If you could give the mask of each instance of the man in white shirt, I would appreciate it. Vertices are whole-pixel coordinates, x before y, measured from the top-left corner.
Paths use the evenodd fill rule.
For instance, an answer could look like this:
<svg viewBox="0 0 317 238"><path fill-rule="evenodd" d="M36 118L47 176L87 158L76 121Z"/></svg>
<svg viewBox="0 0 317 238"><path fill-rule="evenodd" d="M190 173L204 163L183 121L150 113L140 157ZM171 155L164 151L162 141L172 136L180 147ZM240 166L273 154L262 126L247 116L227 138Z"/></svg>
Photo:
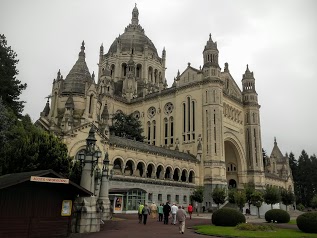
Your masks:
<svg viewBox="0 0 317 238"><path fill-rule="evenodd" d="M176 223L176 213L178 209L178 208L174 202L171 208L172 218L172 223L171 224L175 225Z"/></svg>

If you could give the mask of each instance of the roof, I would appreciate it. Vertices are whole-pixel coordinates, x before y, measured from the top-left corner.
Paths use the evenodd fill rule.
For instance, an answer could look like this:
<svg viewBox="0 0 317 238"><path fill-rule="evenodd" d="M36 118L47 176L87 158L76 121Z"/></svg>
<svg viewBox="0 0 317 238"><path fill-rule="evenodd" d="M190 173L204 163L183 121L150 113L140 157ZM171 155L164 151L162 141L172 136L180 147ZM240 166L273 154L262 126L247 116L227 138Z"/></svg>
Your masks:
<svg viewBox="0 0 317 238"><path fill-rule="evenodd" d="M150 145L146 143L133 140L116 136L112 135L110 135L109 140L109 144L112 145L116 145L121 147L125 147L141 151L148 153L159 154L162 156L166 156L172 158L178 159L182 159L187 161L198 162L198 161L194 155L182 152L175 150L168 149L161 147Z"/></svg>
<svg viewBox="0 0 317 238"><path fill-rule="evenodd" d="M79 55L78 59L69 73L66 77L64 82L63 83L63 89L62 93L66 94L71 93L76 94L80 94L84 95L85 94L85 90L86 82L91 83L93 82L92 78L86 63L85 60L85 55L84 51L85 47L84 46L84 41L82 44L81 51Z"/></svg>
<svg viewBox="0 0 317 238"><path fill-rule="evenodd" d="M52 177L59 178L64 178L64 177L50 169L48 170L44 170L25 172L8 174L1 176L0 177L0 190L9 187L29 181L30 181L31 176L46 177L48 177L48 175ZM74 187L82 195L88 195L90 196L94 194L84 188L71 181L69 181L69 185Z"/></svg>

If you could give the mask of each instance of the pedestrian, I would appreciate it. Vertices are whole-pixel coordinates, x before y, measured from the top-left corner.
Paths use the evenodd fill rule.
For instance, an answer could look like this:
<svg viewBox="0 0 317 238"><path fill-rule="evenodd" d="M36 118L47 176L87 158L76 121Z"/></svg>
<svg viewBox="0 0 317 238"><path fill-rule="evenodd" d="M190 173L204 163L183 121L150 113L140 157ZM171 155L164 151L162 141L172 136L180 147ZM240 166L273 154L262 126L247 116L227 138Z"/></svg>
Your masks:
<svg viewBox="0 0 317 238"><path fill-rule="evenodd" d="M142 210L143 218L143 224L146 225L148 215L151 213L149 208L147 204L145 204Z"/></svg>
<svg viewBox="0 0 317 238"><path fill-rule="evenodd" d="M190 204L189 204L187 209L188 211L188 213L191 220L193 210L193 206Z"/></svg>
<svg viewBox="0 0 317 238"><path fill-rule="evenodd" d="M158 221L163 221L163 204L159 204L158 209Z"/></svg>
<svg viewBox="0 0 317 238"><path fill-rule="evenodd" d="M178 208L174 202L171 208L172 218L172 220L171 224L175 225L176 223L176 213L178 209Z"/></svg>
<svg viewBox="0 0 317 238"><path fill-rule="evenodd" d="M176 218L179 223L179 233L184 234L185 227L186 213L184 209L182 208L184 207L179 206L177 211L176 214Z"/></svg>
<svg viewBox="0 0 317 238"><path fill-rule="evenodd" d="M139 223L142 223L142 211L144 207L145 206L141 203L139 203L138 211L138 215Z"/></svg>
<svg viewBox="0 0 317 238"><path fill-rule="evenodd" d="M150 206L151 214L152 218L154 218L154 220L157 216L157 205L153 202Z"/></svg>
<svg viewBox="0 0 317 238"><path fill-rule="evenodd" d="M164 224L168 224L169 215L171 210L171 208L168 202L166 202L166 203L163 207L164 220Z"/></svg>

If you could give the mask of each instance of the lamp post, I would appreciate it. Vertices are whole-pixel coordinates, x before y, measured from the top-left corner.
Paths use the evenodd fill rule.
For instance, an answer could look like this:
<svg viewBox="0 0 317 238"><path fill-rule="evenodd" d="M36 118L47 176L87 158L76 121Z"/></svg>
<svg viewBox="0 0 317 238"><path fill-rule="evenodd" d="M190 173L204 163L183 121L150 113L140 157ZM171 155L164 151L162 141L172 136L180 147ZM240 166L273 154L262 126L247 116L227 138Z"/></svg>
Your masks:
<svg viewBox="0 0 317 238"><path fill-rule="evenodd" d="M96 144L95 131L93 126L92 126L89 132L89 134L86 140L86 147L84 151L80 152L78 156L83 169L82 168L82 173L80 185L93 193L95 189L94 182L95 179L93 177L96 165L98 164L98 160L101 156L101 151L95 148Z"/></svg>
<svg viewBox="0 0 317 238"><path fill-rule="evenodd" d="M109 156L107 151L105 154L105 156L103 162L102 174L102 178L100 191L99 198L99 202L102 213L102 219L105 220L109 220L110 218L110 209L109 190L109 180L112 176L112 170L110 170L109 165Z"/></svg>

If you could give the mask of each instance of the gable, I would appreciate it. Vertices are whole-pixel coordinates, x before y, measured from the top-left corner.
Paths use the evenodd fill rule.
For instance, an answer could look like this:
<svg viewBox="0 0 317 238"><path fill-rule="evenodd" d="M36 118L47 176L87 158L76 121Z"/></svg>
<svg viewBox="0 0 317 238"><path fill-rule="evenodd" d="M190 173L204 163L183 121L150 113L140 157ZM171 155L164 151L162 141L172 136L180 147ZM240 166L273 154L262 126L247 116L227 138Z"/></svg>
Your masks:
<svg viewBox="0 0 317 238"><path fill-rule="evenodd" d="M240 89L231 75L232 74L225 74L224 76L223 74L224 80L224 90L223 90L225 94L239 100L240 101L242 101L242 93Z"/></svg>
<svg viewBox="0 0 317 238"><path fill-rule="evenodd" d="M177 81L177 85L180 86L186 85L191 83L200 81L202 78L202 76L201 71L189 66L188 66L182 74L180 75L178 80Z"/></svg>

